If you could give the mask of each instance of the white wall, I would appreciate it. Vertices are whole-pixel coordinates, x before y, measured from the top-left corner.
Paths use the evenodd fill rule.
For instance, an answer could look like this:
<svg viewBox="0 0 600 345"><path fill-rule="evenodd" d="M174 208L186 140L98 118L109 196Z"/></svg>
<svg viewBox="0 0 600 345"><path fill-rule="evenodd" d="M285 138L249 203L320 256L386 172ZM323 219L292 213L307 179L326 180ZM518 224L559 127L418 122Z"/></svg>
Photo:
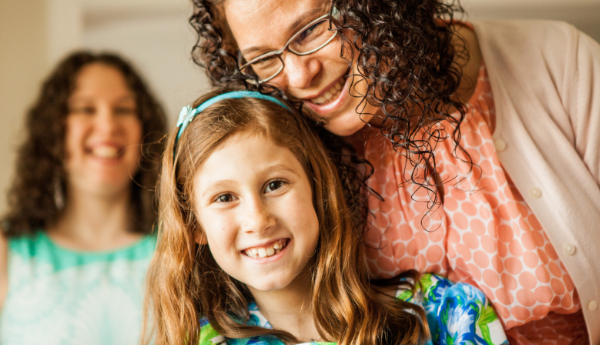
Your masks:
<svg viewBox="0 0 600 345"><path fill-rule="evenodd" d="M5 193L12 171L15 149L20 140L22 121L25 112L37 93L39 83L57 61L72 49L85 47L97 50L109 50L121 53L133 61L167 109L172 124L181 107L191 102L208 88L204 73L191 62L190 53L195 37L188 23L191 6L189 0L0 0L0 215L5 209ZM468 13L467 20L510 18L539 18L565 20L600 41L600 0L461 0Z"/></svg>
<svg viewBox="0 0 600 345"><path fill-rule="evenodd" d="M120 8L121 14L113 13L116 10L87 12L84 23L81 46L92 49L115 51L130 59L149 83L157 96L165 106L172 122L179 113L181 107L192 102L209 88L204 71L192 63L190 52L196 37L188 23L188 17L191 10L185 2L182 7L163 8L159 11L133 12Z"/></svg>

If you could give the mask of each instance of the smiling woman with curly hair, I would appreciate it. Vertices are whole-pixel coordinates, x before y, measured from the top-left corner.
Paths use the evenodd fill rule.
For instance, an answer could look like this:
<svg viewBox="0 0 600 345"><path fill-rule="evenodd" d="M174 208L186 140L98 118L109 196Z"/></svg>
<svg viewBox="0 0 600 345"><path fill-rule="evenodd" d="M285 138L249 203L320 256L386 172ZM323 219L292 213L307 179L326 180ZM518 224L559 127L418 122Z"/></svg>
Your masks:
<svg viewBox="0 0 600 345"><path fill-rule="evenodd" d="M15 178L9 193L9 209L2 222L0 243L0 344L34 344L49 343L72 344L135 344L141 332L141 310L144 280L148 263L153 253L156 240L152 233L156 217L154 190L162 147L160 141L165 132L165 114L145 83L131 65L117 55L76 52L65 58L55 69L42 85L40 94L28 113L25 122L26 137L18 152Z"/></svg>
<svg viewBox="0 0 600 345"><path fill-rule="evenodd" d="M459 4L433 0L193 0L195 10L190 20L199 37L192 56L204 68L215 85L242 85L267 93L281 93L327 130L320 133L327 147L341 157L351 152L354 162L367 163L353 167L362 172L368 212L365 239L371 275L387 278L407 269L436 273L478 286L492 302L514 343L561 342L600 342L599 315L596 307L600 296L600 266L594 264L600 237L594 226L600 223L600 95L594 91L600 88L600 46L566 23L534 21L461 22L454 17L463 12ZM356 197L355 189L346 195Z"/></svg>

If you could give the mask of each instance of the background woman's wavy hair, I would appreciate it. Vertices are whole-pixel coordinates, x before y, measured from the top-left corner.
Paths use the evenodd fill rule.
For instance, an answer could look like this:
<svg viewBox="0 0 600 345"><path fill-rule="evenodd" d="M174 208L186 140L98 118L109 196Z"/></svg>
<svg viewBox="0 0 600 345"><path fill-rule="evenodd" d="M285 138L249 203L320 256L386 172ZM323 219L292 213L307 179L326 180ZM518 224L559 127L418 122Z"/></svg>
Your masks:
<svg viewBox="0 0 600 345"><path fill-rule="evenodd" d="M415 183L426 190L428 206L430 210L441 204L435 189L443 182L436 180L436 162L433 154L437 144L449 134L455 143L455 154L472 169L471 157L458 145L461 136L459 127L467 111L466 106L454 97L462 77L462 68L455 62L468 60L468 53L462 48L456 49L452 39L457 38L449 24L457 13L462 13L462 8L457 0L447 3L441 0L331 0L332 5L339 10L340 16L332 20L340 35L342 42L341 56L349 62L356 61L359 73L353 76L354 86L361 80L368 81L368 90L364 96L354 90L353 95L364 98L357 110L360 114L366 101L383 110L385 117L382 133L415 169L409 182ZM222 4L225 0L192 0L195 10L189 21L197 33L197 41L191 53L195 62L205 68L212 83L216 85L247 85L237 71L238 48L225 17ZM323 138L325 145L332 148L339 146L340 139L330 135ZM436 126L445 118L452 128L447 129ZM268 86L261 86L261 92L273 92ZM453 108L458 110L458 114L451 115Z"/></svg>
<svg viewBox="0 0 600 345"><path fill-rule="evenodd" d="M142 138L140 167L131 184L131 231L143 233L151 233L157 216L154 194L162 148L160 141L166 131L166 118L163 109L134 68L119 56L107 53L97 54L83 51L71 54L63 60L43 83L40 94L28 113L25 121L26 139L17 152L15 177L8 195L9 209L2 222L6 235L11 236L29 235L38 230L43 230L57 222L62 208L58 199L66 195L66 174L64 166L65 154L65 126L68 113L68 100L75 88L78 74L87 65L97 63L113 67L122 73L130 90L135 94L138 115L142 124Z"/></svg>
<svg viewBox="0 0 600 345"><path fill-rule="evenodd" d="M233 279L217 265L207 245L198 245L194 240L203 234L194 207L194 176L201 165L218 146L237 133L249 133L270 138L278 145L288 148L304 167L312 187L314 205L319 221L319 242L314 256L308 264L312 276L313 312L319 333L325 338L329 335L341 344L417 344L426 338L428 333L424 313L420 307L382 295L369 280L363 252L362 231L353 226L351 211L347 208L338 174L325 149L304 118L296 114L292 114L272 102L250 98L224 100L208 108L191 123L182 135L174 153L175 128L169 136L160 179L159 238L156 251L149 269L146 315L153 320L155 344L198 344L199 318L207 316L213 328L227 338L251 337L261 334L270 334L287 341L295 341L292 335L285 332L237 324L234 319L249 320L247 307L251 294L245 285ZM198 99L196 106L224 91L214 91ZM416 278L415 271L409 271L402 276Z"/></svg>

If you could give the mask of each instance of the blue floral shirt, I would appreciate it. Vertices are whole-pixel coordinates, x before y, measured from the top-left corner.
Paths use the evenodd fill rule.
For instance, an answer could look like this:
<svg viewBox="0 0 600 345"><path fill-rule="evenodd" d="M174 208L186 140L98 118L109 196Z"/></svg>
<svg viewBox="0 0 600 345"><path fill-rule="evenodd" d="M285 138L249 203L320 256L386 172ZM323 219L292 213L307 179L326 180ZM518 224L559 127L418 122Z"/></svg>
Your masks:
<svg viewBox="0 0 600 345"><path fill-rule="evenodd" d="M421 277L419 289L416 294L403 288L397 292L397 298L420 305L424 308L431 334L430 345L451 345L456 344L479 345L491 345L508 344L503 328L496 314L484 294L478 289L470 285L462 283L453 283L445 278L430 274L425 274ZM285 345L282 341L270 336L262 336L240 339L226 339L214 330L205 317L200 320L200 338L199 345ZM251 303L248 308L251 316L247 324L272 329L271 325L260 312L255 304ZM335 345L335 343L313 342L307 344L324 344Z"/></svg>

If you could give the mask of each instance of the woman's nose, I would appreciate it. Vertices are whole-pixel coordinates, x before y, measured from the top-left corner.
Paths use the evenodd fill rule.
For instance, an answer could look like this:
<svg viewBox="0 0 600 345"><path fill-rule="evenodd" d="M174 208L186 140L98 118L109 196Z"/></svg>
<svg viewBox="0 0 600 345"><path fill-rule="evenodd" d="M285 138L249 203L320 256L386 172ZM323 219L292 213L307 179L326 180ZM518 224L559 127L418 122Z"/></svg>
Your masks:
<svg viewBox="0 0 600 345"><path fill-rule="evenodd" d="M275 219L269 209L269 208L261 198L254 198L256 199L246 201L243 223L243 230L248 233L262 234L272 228L275 224Z"/></svg>
<svg viewBox="0 0 600 345"><path fill-rule="evenodd" d="M111 134L116 131L117 131L118 125L117 117L114 113L113 109L108 106L100 106L97 108L97 112L95 124L96 130L105 133Z"/></svg>
<svg viewBox="0 0 600 345"><path fill-rule="evenodd" d="M283 71L286 76L288 84L291 88L298 89L305 89L310 87L313 79L320 71L320 63L311 56L300 56L290 53L284 54L285 67Z"/></svg>

